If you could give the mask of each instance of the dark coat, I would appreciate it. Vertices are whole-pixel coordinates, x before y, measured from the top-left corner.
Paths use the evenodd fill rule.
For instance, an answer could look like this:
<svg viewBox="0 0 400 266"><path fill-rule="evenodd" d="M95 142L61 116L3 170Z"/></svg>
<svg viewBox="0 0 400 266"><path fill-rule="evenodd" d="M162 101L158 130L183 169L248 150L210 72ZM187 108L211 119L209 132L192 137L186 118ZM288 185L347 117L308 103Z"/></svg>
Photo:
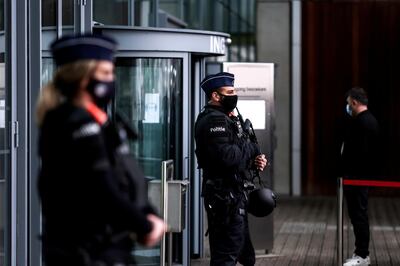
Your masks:
<svg viewBox="0 0 400 266"><path fill-rule="evenodd" d="M343 146L341 159L342 175L346 177L367 178L372 178L377 176L379 172L380 159L381 155L379 153L380 144L379 135L379 126L377 121L370 111L367 110L360 113L354 118L350 118L346 121L346 125L344 129Z"/></svg>
<svg viewBox="0 0 400 266"><path fill-rule="evenodd" d="M154 212L147 201L145 179L136 162L130 158L127 135L123 126L119 123L108 122L104 125L99 125L87 111L68 103L64 104L47 113L40 131L39 146L39 152L41 159L41 166L38 185L40 198L42 203L43 225L43 250L46 259L46 253L51 256L57 253L57 249L65 253L73 253L78 249L83 249L92 257L101 256L101 252L113 246L130 253L133 243L130 234L134 232L139 239L151 231L151 225L146 218L146 214Z"/></svg>

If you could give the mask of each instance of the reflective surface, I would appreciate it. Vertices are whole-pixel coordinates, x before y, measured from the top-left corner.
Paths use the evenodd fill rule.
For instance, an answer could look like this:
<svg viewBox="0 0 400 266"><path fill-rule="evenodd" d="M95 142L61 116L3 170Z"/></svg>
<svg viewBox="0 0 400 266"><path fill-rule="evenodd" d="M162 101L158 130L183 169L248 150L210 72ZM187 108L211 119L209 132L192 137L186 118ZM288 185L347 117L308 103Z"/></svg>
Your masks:
<svg viewBox="0 0 400 266"><path fill-rule="evenodd" d="M8 133L9 131L10 111L9 100L10 95L5 85L5 63L4 59L5 55L5 51L3 49L0 53L0 266L5 265L5 251L6 243L5 236L7 233L7 223L9 218L6 212L8 204L7 186L10 179L10 155L11 157L9 145L10 141ZM4 1L0 0L0 43L0 47L5 47L4 30Z"/></svg>
<svg viewBox="0 0 400 266"><path fill-rule="evenodd" d="M57 24L57 5L58 1L56 0L42 0L42 27L56 26ZM62 23L63 27L68 26L73 26L74 22L74 1L72 0L62 0Z"/></svg>
<svg viewBox="0 0 400 266"><path fill-rule="evenodd" d="M51 81L56 70L56 66L53 58L42 58L42 74L41 81L43 85L47 84L50 80Z"/></svg>
<svg viewBox="0 0 400 266"><path fill-rule="evenodd" d="M180 19L183 20L184 10L184 0L159 0L159 8L167 12L175 17Z"/></svg>
<svg viewBox="0 0 400 266"><path fill-rule="evenodd" d="M180 172L182 159L181 153L182 125L182 59L152 58L119 58L116 62L116 74L118 85L116 101L116 109L127 117L132 126L137 130L140 136L138 140L131 143L131 153L138 160L148 178L154 180L159 180L161 176L161 162L168 159L174 159L175 177L181 176ZM159 247L151 249L137 248L134 254L139 265L159 265Z"/></svg>
<svg viewBox="0 0 400 266"><path fill-rule="evenodd" d="M228 52L228 61L234 61L251 62L256 60L256 12L256 0L250 0L245 1L239 0L204 0L200 1L196 0L185 0L183 5L184 9L184 21L189 24L189 28L216 31L225 32L231 34L232 43ZM177 4L178 0L160 0L160 9L163 1Z"/></svg>
<svg viewBox="0 0 400 266"><path fill-rule="evenodd" d="M154 16L152 10L155 0L112 0L114 1L106 0L93 0L93 19L96 24L103 25L116 25L145 26L153 26Z"/></svg>

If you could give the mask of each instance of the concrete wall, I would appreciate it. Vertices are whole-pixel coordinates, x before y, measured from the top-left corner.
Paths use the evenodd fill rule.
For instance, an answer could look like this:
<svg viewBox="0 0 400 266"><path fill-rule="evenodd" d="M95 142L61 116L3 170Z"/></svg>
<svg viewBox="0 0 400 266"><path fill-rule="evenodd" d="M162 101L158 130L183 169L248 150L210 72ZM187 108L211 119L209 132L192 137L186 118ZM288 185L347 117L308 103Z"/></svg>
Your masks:
<svg viewBox="0 0 400 266"><path fill-rule="evenodd" d="M291 116L291 107L290 88L291 82L290 53L291 49L290 42L291 30L290 26L291 8L289 1L267 0L258 0L257 7L257 61L261 62L276 63L275 74L275 98L276 126L277 146L274 155L273 165L274 169L274 190L280 194L291 194L291 167L290 152L291 148L290 144L291 128L290 124Z"/></svg>

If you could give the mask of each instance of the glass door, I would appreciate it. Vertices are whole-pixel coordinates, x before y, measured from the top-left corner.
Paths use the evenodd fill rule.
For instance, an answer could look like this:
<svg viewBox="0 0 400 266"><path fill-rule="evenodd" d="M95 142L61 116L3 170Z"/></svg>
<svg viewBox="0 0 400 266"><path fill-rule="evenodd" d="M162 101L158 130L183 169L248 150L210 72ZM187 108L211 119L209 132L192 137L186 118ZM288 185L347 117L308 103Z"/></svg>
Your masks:
<svg viewBox="0 0 400 266"><path fill-rule="evenodd" d="M5 52L4 47L6 46L5 37L5 5L4 1L0 1L0 47L3 47L0 51L0 266L6 265L11 262L7 260L8 246L8 242L7 235L9 235L9 215L8 211L9 201L9 192L8 194L9 181L11 178L11 162L10 137L8 133L9 132L11 110L10 107L10 94L6 87L6 76Z"/></svg>
<svg viewBox="0 0 400 266"><path fill-rule="evenodd" d="M8 205L8 195L7 190L8 184L8 180L10 180L11 171L10 168L10 158L11 154L9 145L10 143L9 135L6 133L9 132L9 125L10 109L9 102L7 98L9 96L6 90L5 85L5 72L4 53L1 53L0 64L0 266L6 265L5 260L6 241L8 219L7 209Z"/></svg>
<svg viewBox="0 0 400 266"><path fill-rule="evenodd" d="M139 134L139 139L131 143L131 153L139 162L146 176L151 180L161 180L161 162L170 159L174 160L175 177L182 177L182 163L183 127L183 58L145 58L125 57L116 59L117 96L115 103L116 110L124 115ZM138 265L160 265L160 246L149 249L137 246L134 252ZM179 237L174 240L174 247L181 245L176 242L183 241Z"/></svg>

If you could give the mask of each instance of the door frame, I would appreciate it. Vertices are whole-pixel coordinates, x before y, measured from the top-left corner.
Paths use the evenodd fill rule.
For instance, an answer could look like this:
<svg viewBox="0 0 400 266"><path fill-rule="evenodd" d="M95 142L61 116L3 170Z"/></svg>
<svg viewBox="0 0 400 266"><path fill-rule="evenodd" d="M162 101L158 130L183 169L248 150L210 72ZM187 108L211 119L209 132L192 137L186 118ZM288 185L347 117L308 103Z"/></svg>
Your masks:
<svg viewBox="0 0 400 266"><path fill-rule="evenodd" d="M182 158L182 167L181 171L183 175L182 177L176 177L177 180L182 180L186 179L191 180L191 168L189 164L191 151L191 114L191 101L192 93L190 89L190 77L191 73L190 58L190 53L186 52L171 52L165 51L161 52L133 51L116 52L116 58L169 58L182 59L182 137L182 148L181 146ZM189 188L186 193L185 202L185 227L182 233L183 238L182 241L182 259L183 265L190 265L190 192ZM167 158L170 159L176 160L176 158Z"/></svg>

